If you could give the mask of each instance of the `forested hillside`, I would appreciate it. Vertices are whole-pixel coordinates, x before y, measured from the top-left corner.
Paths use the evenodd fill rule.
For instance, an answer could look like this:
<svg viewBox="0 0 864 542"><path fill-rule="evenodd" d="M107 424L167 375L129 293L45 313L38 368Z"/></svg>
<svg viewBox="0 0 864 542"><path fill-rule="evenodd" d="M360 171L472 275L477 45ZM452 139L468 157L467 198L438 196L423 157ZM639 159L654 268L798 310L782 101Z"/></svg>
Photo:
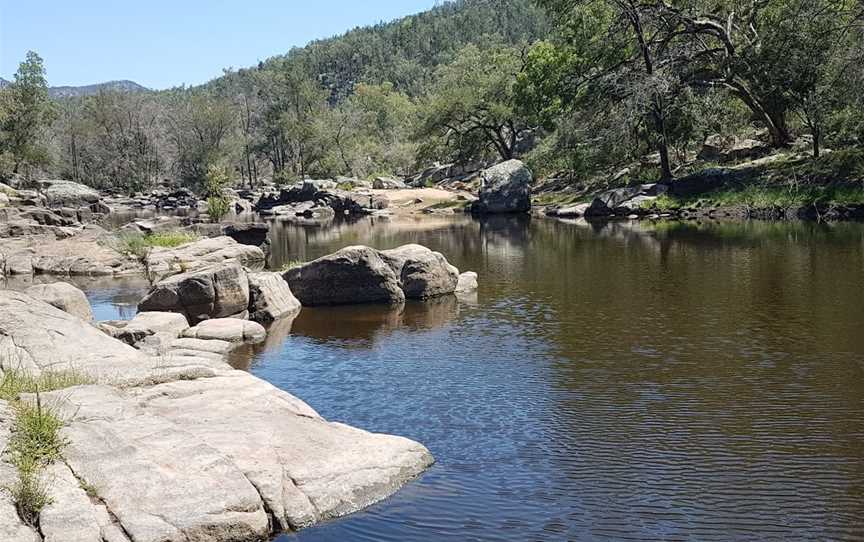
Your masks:
<svg viewBox="0 0 864 542"><path fill-rule="evenodd" d="M813 169L834 177L837 168L820 166L825 147L841 151L842 179L864 177L860 148L864 132L864 45L861 3L854 0L699 0L639 3L628 0L462 0L443 4L427 12L315 42L254 66L225 74L199 87L140 93L102 91L92 96L51 100L41 60L34 52L23 62L14 82L0 92L0 175L48 175L74 179L97 187L139 191L165 178L199 189L213 170L249 185L269 179L282 183L309 177L409 175L435 162L492 161L518 157L528 161L538 176L554 175L574 185L671 180L719 160L703 151L708 143L766 154L777 149L805 149L820 161Z"/></svg>

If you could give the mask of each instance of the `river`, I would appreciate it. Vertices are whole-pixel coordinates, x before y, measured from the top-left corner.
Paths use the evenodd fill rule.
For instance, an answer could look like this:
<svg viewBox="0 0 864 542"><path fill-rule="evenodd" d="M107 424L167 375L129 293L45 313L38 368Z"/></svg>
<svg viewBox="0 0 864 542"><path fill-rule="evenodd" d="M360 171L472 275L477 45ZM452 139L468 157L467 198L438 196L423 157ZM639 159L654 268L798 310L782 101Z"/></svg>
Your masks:
<svg viewBox="0 0 864 542"><path fill-rule="evenodd" d="M396 308L370 306L303 310L296 320L275 325L266 343L237 355L233 363L302 398L327 418L373 431L403 435L426 444L438 461L426 474L387 500L352 516L280 537L277 541L536 540L864 540L864 225L795 223L625 223L601 225L497 217L483 222L461 217L365 221L328 227L281 225L272 230L272 268L291 260L309 260L353 243L388 248L415 241L442 252L458 268L479 273L480 291L474 296L443 299ZM142 284L84 284L99 318L132 316Z"/></svg>

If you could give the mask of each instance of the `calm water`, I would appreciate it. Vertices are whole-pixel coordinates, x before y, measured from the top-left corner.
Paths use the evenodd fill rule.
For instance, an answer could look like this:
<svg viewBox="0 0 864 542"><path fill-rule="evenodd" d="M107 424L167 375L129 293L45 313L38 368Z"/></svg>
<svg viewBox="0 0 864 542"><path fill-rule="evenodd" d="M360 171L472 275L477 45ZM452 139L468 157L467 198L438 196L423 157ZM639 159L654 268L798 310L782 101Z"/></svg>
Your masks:
<svg viewBox="0 0 864 542"><path fill-rule="evenodd" d="M239 362L253 373L304 399L326 417L374 431L404 435L426 444L438 460L429 472L388 500L352 516L280 538L278 542L368 540L722 540L864 540L864 225L853 224L606 225L503 219L482 222L461 217L404 223L367 221L334 228L281 227L273 234L273 267L291 259L311 259L352 243L387 248L414 241L443 252L459 269L479 272L481 288L476 296L409 304L402 308L364 307L305 309L297 319L274 327L266 344Z"/></svg>

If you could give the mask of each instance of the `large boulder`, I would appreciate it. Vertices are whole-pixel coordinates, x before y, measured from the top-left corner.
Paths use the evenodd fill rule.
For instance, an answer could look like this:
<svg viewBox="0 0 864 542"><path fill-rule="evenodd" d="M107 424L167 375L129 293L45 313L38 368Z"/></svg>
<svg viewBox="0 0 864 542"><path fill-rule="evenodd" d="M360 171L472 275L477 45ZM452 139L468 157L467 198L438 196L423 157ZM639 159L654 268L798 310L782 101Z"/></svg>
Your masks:
<svg viewBox="0 0 864 542"><path fill-rule="evenodd" d="M529 169L519 160L510 160L496 165L483 171L481 175L481 183L478 200L472 207L473 211L481 214L506 213L522 213L530 211L531 205L531 189L532 175Z"/></svg>
<svg viewBox="0 0 864 542"><path fill-rule="evenodd" d="M707 162L712 162L725 163L757 158L770 153L771 147L767 144L761 141L752 139L742 139L740 140L725 138L717 133L706 138L700 151L697 158Z"/></svg>
<svg viewBox="0 0 864 542"><path fill-rule="evenodd" d="M454 293L459 279L459 270L448 263L444 256L423 246L415 244L409 244L394 249L381 251L381 256L399 278L399 283L406 297L410 299L422 299Z"/></svg>
<svg viewBox="0 0 864 542"><path fill-rule="evenodd" d="M262 323L269 323L281 318L295 315L301 308L301 303L293 294L288 284L279 273L271 272L248 273L250 297L249 316L251 320Z"/></svg>
<svg viewBox="0 0 864 542"><path fill-rule="evenodd" d="M55 282L57 283L36 285L30 287L25 290L26 294L37 299L44 301L49 304L86 321L92 321L94 317L90 304L86 296L81 290L70 284L63 282Z"/></svg>
<svg viewBox="0 0 864 542"><path fill-rule="evenodd" d="M176 312L185 315L189 322L194 325L203 320L231 316L245 313L249 305L249 285L246 273L238 262L227 262L172 276L155 284L138 305L139 311Z"/></svg>
<svg viewBox="0 0 864 542"><path fill-rule="evenodd" d="M43 180L38 182L42 193L45 196L48 207L88 207L100 203L101 196L97 191L87 186L72 181L64 180Z"/></svg>
<svg viewBox="0 0 864 542"><path fill-rule="evenodd" d="M371 248L362 246L351 246L303 265L289 270L283 275L295 296L306 306L369 303L402 303L405 299L405 295L399 285L399 278L393 270L382 258L379 252Z"/></svg>

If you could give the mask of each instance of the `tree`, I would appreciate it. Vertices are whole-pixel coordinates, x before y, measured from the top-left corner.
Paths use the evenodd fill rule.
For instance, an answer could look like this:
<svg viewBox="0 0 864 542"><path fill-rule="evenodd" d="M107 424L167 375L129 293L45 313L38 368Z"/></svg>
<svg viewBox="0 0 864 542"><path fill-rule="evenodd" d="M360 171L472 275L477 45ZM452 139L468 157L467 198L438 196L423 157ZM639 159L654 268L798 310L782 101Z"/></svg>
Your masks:
<svg viewBox="0 0 864 542"><path fill-rule="evenodd" d="M461 50L452 63L442 66L437 73L437 80L424 104L423 120L416 135L419 139L434 138L443 143L443 149L458 161L475 158L485 158L490 151L503 161L516 157L519 138L530 129L516 102L515 91L517 77L522 68L521 57L517 49L494 44L481 47L470 45Z"/></svg>
<svg viewBox="0 0 864 542"><path fill-rule="evenodd" d="M564 44L577 53L581 60L572 66L577 72L567 75L576 88L570 90L571 95L578 95L578 85L591 86L615 100L629 100L634 107L636 114L643 115L649 120L650 128L646 133L652 147L659 155L661 180L667 181L673 178L669 153L669 119L675 108L675 99L680 88L679 75L666 64L670 45L660 39L666 29L666 22L659 17L655 4L631 0L539 0L553 15Z"/></svg>
<svg viewBox="0 0 864 542"><path fill-rule="evenodd" d="M858 0L691 0L671 3L665 0L653 4L653 9L667 24L663 43L679 42L686 45L671 61L678 65L686 80L694 85L725 88L742 101L768 130L774 147L787 147L792 139L788 124L788 114L795 104L789 90L798 87L797 92L814 87L813 71L822 71L827 58L825 51L830 50L855 20L860 21L862 7Z"/></svg>
<svg viewBox="0 0 864 542"><path fill-rule="evenodd" d="M182 180L198 188L204 184L208 170L212 165L222 160L233 162L235 151L236 112L229 100L206 91L190 92L184 93L182 89L173 91L167 97L168 104L165 119L168 137L175 150L174 168Z"/></svg>
<svg viewBox="0 0 864 542"><path fill-rule="evenodd" d="M0 125L0 153L7 153L11 158L13 173L19 173L24 169L47 164L49 160L46 146L42 143L41 136L43 131L54 120L55 110L48 96L48 88L42 59L34 51L29 51L14 77L14 81L2 91L4 112L2 125Z"/></svg>

